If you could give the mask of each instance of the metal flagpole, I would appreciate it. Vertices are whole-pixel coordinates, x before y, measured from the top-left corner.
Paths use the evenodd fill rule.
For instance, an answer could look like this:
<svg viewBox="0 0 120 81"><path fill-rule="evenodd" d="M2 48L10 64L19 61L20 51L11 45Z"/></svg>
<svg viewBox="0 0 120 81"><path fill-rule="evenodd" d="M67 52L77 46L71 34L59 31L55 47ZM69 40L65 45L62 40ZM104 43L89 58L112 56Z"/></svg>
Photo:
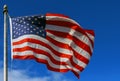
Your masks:
<svg viewBox="0 0 120 81"><path fill-rule="evenodd" d="M4 81L8 81L8 62L7 49L7 14L8 10L7 9L7 5L4 5L3 13L4 15Z"/></svg>

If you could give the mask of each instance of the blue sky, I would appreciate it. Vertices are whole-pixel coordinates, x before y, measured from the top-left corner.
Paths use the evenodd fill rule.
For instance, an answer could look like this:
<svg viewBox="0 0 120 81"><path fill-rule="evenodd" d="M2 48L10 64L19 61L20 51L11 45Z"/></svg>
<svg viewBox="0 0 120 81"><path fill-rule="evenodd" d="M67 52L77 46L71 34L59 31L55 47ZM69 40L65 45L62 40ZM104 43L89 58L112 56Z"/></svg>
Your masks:
<svg viewBox="0 0 120 81"><path fill-rule="evenodd" d="M93 55L90 61L90 62L83 72L79 75L82 77L78 79L74 76L72 72L64 73L59 73L48 71L45 65L43 64L38 63L32 60L16 60L10 61L10 44L8 45L9 47L8 51L9 57L9 81L60 81L120 81L120 31L120 4L119 6L120 1L118 0L0 0L0 39L1 37L0 42L1 42L0 47L0 81L3 81L3 77L2 79L3 73L3 12L2 14L3 6L5 3L6 5L7 3L10 16L15 16L13 17L20 16L33 15L37 14L54 13L59 13L67 15L78 22L82 27L88 29L92 29L94 30L96 35L95 38L95 43Z"/></svg>

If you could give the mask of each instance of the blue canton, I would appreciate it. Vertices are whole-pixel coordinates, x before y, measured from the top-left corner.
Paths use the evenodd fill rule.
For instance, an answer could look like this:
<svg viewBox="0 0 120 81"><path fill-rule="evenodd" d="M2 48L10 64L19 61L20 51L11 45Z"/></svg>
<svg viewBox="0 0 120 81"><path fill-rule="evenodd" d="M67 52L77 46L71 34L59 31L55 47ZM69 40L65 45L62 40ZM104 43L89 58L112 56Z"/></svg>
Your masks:
<svg viewBox="0 0 120 81"><path fill-rule="evenodd" d="M18 17L10 19L12 20L12 38L14 39L19 37L19 36L31 34L40 36L45 38L46 37L45 24L45 20L46 22L45 16L39 15L37 16L30 16Z"/></svg>

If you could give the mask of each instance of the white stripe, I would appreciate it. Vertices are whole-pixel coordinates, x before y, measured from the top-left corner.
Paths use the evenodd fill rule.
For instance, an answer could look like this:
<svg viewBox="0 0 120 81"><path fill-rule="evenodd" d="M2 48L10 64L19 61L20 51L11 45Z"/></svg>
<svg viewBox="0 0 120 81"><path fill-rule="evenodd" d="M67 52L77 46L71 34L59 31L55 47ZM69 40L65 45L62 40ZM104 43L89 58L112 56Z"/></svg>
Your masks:
<svg viewBox="0 0 120 81"><path fill-rule="evenodd" d="M59 42L64 43L64 44L68 44L70 46L71 43L74 42L71 40L67 38L60 37L53 35L52 33L49 32L47 32L47 36L49 36L51 38ZM91 53L93 50L92 46L91 46L91 43L89 41L86 41L86 43L84 42L86 44L90 47ZM78 38L77 36L76 38ZM80 37L79 37L80 40ZM85 40L85 39L84 40ZM83 42L83 41L82 42ZM76 46L77 46L77 45Z"/></svg>
<svg viewBox="0 0 120 81"><path fill-rule="evenodd" d="M87 33L87 34L92 41L94 42L94 36L89 33Z"/></svg>
<svg viewBox="0 0 120 81"><path fill-rule="evenodd" d="M14 52L14 55L17 55L17 56L26 56L27 55L28 56L28 55L32 55L35 56L36 58L38 58L38 59L44 59L44 60L47 60L49 57L46 56L46 55L43 54L38 54L33 52L34 51ZM69 64L65 66L64 67L66 67L67 69L73 69L74 71L76 71L76 72L81 72L76 68L74 66L72 66L72 64L70 63L70 61L65 62ZM80 65L80 63L76 63L77 65L80 65L80 66L83 65L83 63ZM50 59L49 60L52 64L57 65L51 62ZM59 60L60 62L62 62L62 60ZM82 66L84 68L86 65ZM41 57L44 56L44 57ZM63 59L61 58L61 59ZM74 58L75 59L75 58ZM49 63L50 64L50 63ZM61 66L61 65L60 66ZM63 66L62 67L63 67Z"/></svg>
<svg viewBox="0 0 120 81"><path fill-rule="evenodd" d="M61 21L69 22L77 25L81 27L77 22L72 19L63 17L57 16L46 16L46 20L50 20Z"/></svg>
<svg viewBox="0 0 120 81"><path fill-rule="evenodd" d="M67 69L66 66L61 65L57 65L53 63L52 62L49 58L50 57L48 57L43 54L36 54L34 53L34 56L39 59L47 60L48 63L51 67L59 69ZM27 55L32 55L33 53L34 52L30 51L28 52L24 53L26 52L14 52L14 55L24 56Z"/></svg>
<svg viewBox="0 0 120 81"><path fill-rule="evenodd" d="M55 45L51 42L50 42L47 40L39 36L33 35L25 35L21 36L19 38L13 39L13 42L19 41L26 38L30 38L33 39L33 38L37 40L41 41L47 44L53 48L55 50L61 53L68 54L69 55L73 55L71 54L72 52L71 51L67 49L61 48Z"/></svg>
<svg viewBox="0 0 120 81"><path fill-rule="evenodd" d="M69 61L68 64L67 68L71 69L78 73L80 73L80 70L76 68L73 66L72 65Z"/></svg>
<svg viewBox="0 0 120 81"><path fill-rule="evenodd" d="M48 61L49 65L54 68L63 69L67 69L66 66L53 64L49 58L50 57L48 57L44 55L42 55L36 54L35 56L36 58L40 58Z"/></svg>
<svg viewBox="0 0 120 81"><path fill-rule="evenodd" d="M34 44L34 43L29 43L29 42L18 45L15 45L13 47L14 50L15 48L22 48L26 46L29 46L29 47L35 48L35 49L39 49L48 52L49 54L51 54L52 57L56 60L59 61L61 60L62 62L65 62L69 60L69 58L64 58L64 57L61 58L61 57L59 57L53 53L52 51L45 47L37 44ZM23 53L23 56L26 53L30 51L26 51L21 53L21 54ZM31 52L31 51L30 52ZM34 53L33 54L34 54Z"/></svg>
<svg viewBox="0 0 120 81"><path fill-rule="evenodd" d="M76 45L73 41L71 44L72 49L73 49L79 54L83 56L88 59L90 59L90 57L91 57L89 53L83 49L77 46Z"/></svg>
<svg viewBox="0 0 120 81"><path fill-rule="evenodd" d="M78 39L81 40L81 41L89 46L90 46L91 51L93 51L92 44L88 38L88 37L81 33L76 31L76 30L65 27L58 26L52 25L46 25L46 29L49 30L58 31L68 33L72 36L74 36ZM48 34L47 33L47 35L48 35Z"/></svg>
<svg viewBox="0 0 120 81"><path fill-rule="evenodd" d="M23 56L28 55L26 56L30 55L32 55L36 54L32 52L34 51L25 51L23 52L14 52L13 55Z"/></svg>
<svg viewBox="0 0 120 81"><path fill-rule="evenodd" d="M13 46L13 50L15 48L22 48L26 46L28 46L33 48L40 49L46 51L50 54L51 54L52 57L56 60L62 62L69 62L69 59L70 58L61 58L55 55L53 55L53 53L48 49L40 45L38 45L31 43L24 43L22 44ZM32 54L34 55L37 54L32 51L25 51L23 52L14 52L14 55L20 55L20 56ZM84 68L86 65L85 63L79 60L73 56L74 58L73 59L74 63L75 63L80 66ZM70 65L69 65L68 66L72 68L74 67ZM39 58L38 56L37 58ZM69 63L69 64L70 64L71 63Z"/></svg>
<svg viewBox="0 0 120 81"><path fill-rule="evenodd" d="M86 66L86 64L79 60L75 57L73 55L73 62L80 66L80 67L85 68Z"/></svg>
<svg viewBox="0 0 120 81"><path fill-rule="evenodd" d="M59 42L67 44L73 48L76 52L88 59L90 59L90 57L91 57L89 53L83 49L79 47L71 40L65 38L59 37L56 36L50 33L47 33L50 35L48 36L55 40Z"/></svg>
<svg viewBox="0 0 120 81"><path fill-rule="evenodd" d="M43 50L49 53L50 55L51 53L51 55L54 59L58 61L65 62L69 61L69 58L62 58L57 56L50 51L50 50L43 46L37 44L26 42L28 43L25 43L18 45L13 46L13 49L18 48L22 48L26 46L27 46L37 49ZM79 65L84 68L84 67L87 65L73 56L73 61L78 65ZM31 53L35 55L36 54L31 52L33 51L26 51L19 54L22 55Z"/></svg>
<svg viewBox="0 0 120 81"><path fill-rule="evenodd" d="M45 38L35 35L31 34L27 35L23 35L17 38L13 39L13 42L19 41L24 39L27 38L32 38L33 40L33 38L37 40L39 39L39 40L48 42L49 41L45 40Z"/></svg>
<svg viewBox="0 0 120 81"><path fill-rule="evenodd" d="M70 45L72 41L73 40L67 39L69 38L64 38L56 36L53 34L49 32L47 32L47 36L59 42Z"/></svg>
<svg viewBox="0 0 120 81"><path fill-rule="evenodd" d="M38 54L33 52L34 51L14 52L14 57L16 54L17 56L26 56L27 55L28 56L28 55L32 55L35 56L36 58L38 58L38 59L43 59L45 60L48 59L49 57L47 57L46 55L43 54ZM73 69L74 71L76 71L76 72L81 72L76 68L74 66L73 67L69 60L65 62L69 65L64 66L66 67L67 69ZM77 65L80 65L80 66L84 64L82 64L80 65L80 63L76 63ZM57 61L59 61L62 62L62 58L60 60ZM55 65L57 64L51 63ZM86 65L85 66L82 66L84 68ZM44 56L43 58L42 56ZM46 57L46 58L45 57ZM75 58L74 59L75 59ZM50 59L49 59L50 60Z"/></svg>
<svg viewBox="0 0 120 81"><path fill-rule="evenodd" d="M47 60L47 61L49 65L50 66L57 69L73 69L75 72L80 73L80 70L79 70L70 64L70 63L69 61L69 65L57 65L53 63L52 62L49 58L50 57L48 57L43 54L36 54L34 53L34 56L39 59ZM14 52L14 55L24 56L27 55L33 55L32 53L34 52L31 51L27 51L25 52Z"/></svg>
<svg viewBox="0 0 120 81"><path fill-rule="evenodd" d="M55 60L57 60L63 62L69 62L69 60L70 59L64 58L60 58L54 55L52 55L52 52L48 49L40 45L37 45L37 48L35 44L31 43L24 43L22 44L13 46L13 48L21 48L25 46L29 46L34 48L44 50L49 52ZM86 64L81 61L80 61L76 58L74 56L73 60L76 64L84 68L86 65ZM35 55L36 54L31 51L26 51L24 52L19 52L21 53L17 52L14 52L14 56L15 54L20 55L25 55L26 54L27 55L31 53ZM66 67L68 68L72 68L73 70L77 71L77 67L76 69L75 67L71 65L67 65ZM37 58L39 58L38 56ZM60 59L61 60L59 60L59 59ZM71 63L69 63L69 64L70 64Z"/></svg>
<svg viewBox="0 0 120 81"><path fill-rule="evenodd" d="M66 67L78 73L79 75L80 71L80 70L71 65L70 61Z"/></svg>

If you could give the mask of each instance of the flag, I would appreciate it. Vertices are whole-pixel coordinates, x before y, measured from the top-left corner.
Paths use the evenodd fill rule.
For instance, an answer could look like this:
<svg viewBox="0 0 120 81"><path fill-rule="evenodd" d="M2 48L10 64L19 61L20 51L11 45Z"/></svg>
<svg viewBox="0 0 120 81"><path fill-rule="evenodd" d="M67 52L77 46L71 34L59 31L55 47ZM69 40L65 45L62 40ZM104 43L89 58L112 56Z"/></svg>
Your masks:
<svg viewBox="0 0 120 81"><path fill-rule="evenodd" d="M51 14L49 13L44 16L42 15L28 16L11 18L11 26L12 32L11 30L12 36L12 47L13 59L22 59L20 60L27 59L33 59L41 63L46 64L47 68L50 70L58 72L63 72L72 71L79 79L79 73L83 71L89 62L90 59L92 55L94 44L94 31L92 30L88 30L84 29L75 21L67 16L59 14Z"/></svg>

